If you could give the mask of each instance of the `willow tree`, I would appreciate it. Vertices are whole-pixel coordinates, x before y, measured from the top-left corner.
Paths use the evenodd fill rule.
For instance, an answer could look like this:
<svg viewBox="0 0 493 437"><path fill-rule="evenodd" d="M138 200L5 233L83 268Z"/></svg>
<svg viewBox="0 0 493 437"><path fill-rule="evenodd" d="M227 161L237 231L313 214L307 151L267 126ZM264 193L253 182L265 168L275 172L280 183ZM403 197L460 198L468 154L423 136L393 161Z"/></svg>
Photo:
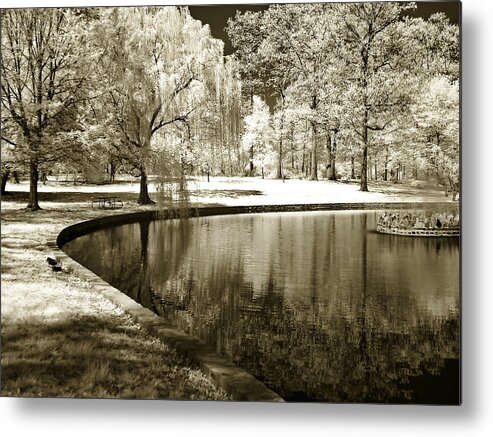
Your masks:
<svg viewBox="0 0 493 437"><path fill-rule="evenodd" d="M108 79L108 102L114 116L114 120L130 153L128 155L140 173L140 190L138 203L143 204L153 203L148 194L148 169L152 159L152 140L156 133L173 124L182 124L188 128L190 117L202 107L210 96L210 90L214 88L214 66L222 61L222 42L211 38L209 27L192 18L187 8L169 7L149 8L114 8L103 11L98 33L98 38L105 56L103 71Z"/></svg>
<svg viewBox="0 0 493 437"><path fill-rule="evenodd" d="M202 149L206 146L202 157L207 160L206 167L222 174L228 173L232 175L241 171L241 155L240 142L242 119L241 115L242 101L242 84L239 75L239 63L233 56L225 56L224 62L216 64L215 71L215 89L211 93L215 93L215 99L209 99L207 111L196 118L200 125L196 130L203 139ZM205 135L200 131L209 132L209 135Z"/></svg>
<svg viewBox="0 0 493 437"><path fill-rule="evenodd" d="M15 126L11 131L16 133L15 138L3 138L7 143L15 144L14 153L18 162L29 168L30 180L29 198L27 208L31 210L39 210L38 193L39 167L44 164L54 162L70 155L70 150L54 141L58 133L71 129L78 117L78 107L90 97L87 90L91 80L91 60L88 54L88 19L76 9L13 9L2 10L1 19L2 30L1 39L2 58L1 67L1 85L2 125L11 125Z"/></svg>
<svg viewBox="0 0 493 437"><path fill-rule="evenodd" d="M349 113L347 119L360 137L362 149L360 191L367 191L368 151L371 140L369 132L385 130L394 120L396 112L410 105L413 89L413 77L409 74L407 65L415 47L407 37L404 28L406 24L402 19L403 12L415 6L411 3L391 3L378 2L368 3L339 4L334 6L339 25L338 42L341 48L348 79L348 97L355 109Z"/></svg>

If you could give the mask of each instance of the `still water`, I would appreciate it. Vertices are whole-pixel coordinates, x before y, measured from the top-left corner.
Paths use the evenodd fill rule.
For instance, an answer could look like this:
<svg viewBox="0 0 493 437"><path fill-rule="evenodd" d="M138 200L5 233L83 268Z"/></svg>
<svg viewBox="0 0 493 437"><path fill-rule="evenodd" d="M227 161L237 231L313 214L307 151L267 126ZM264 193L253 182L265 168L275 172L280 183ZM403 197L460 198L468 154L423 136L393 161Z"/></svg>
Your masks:
<svg viewBox="0 0 493 437"><path fill-rule="evenodd" d="M287 400L300 401L423 403L459 403L459 243L457 238L418 238L376 234L376 212L305 212L238 215L136 223L112 227L83 236L65 245L63 250L111 284L163 317L171 324L199 338L256 376Z"/></svg>

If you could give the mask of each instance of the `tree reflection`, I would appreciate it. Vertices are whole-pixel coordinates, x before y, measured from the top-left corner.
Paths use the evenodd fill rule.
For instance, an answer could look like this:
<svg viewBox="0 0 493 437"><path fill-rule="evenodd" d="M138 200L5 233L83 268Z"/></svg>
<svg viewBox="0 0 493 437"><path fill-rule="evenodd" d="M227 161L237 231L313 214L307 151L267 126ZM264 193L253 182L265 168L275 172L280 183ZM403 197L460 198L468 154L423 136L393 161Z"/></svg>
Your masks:
<svg viewBox="0 0 493 437"><path fill-rule="evenodd" d="M374 233L375 215L371 213L315 213L311 214L270 214L254 216L216 217L123 226L77 239L77 256L84 263L91 261L108 281L151 308L154 301L156 311L170 323L199 338L264 381L288 400L311 400L363 402L431 402L437 398L420 388L423 380L445 394L440 402L457 403L459 390L445 390L447 386L458 381L458 373L452 370L459 357L458 274L458 242L452 239L409 238ZM154 299L145 290L154 289Z"/></svg>

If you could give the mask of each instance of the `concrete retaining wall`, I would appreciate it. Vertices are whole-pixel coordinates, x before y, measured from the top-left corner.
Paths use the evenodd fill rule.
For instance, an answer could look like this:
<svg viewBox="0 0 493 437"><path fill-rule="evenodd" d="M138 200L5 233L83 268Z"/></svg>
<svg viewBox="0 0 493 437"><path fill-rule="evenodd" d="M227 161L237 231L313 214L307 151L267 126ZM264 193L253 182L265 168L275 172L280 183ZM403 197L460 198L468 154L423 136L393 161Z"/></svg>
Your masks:
<svg viewBox="0 0 493 437"><path fill-rule="evenodd" d="M65 228L57 235L53 235L47 244L65 269L73 272L89 283L104 296L127 313L137 323L150 334L174 348L202 370L219 387L232 396L233 400L283 402L282 398L246 371L236 366L229 360L220 356L212 349L197 339L167 325L164 320L129 297L65 254L61 249L66 243L82 235L110 226L137 222L144 220L166 219L177 217L178 211L154 211L120 214L103 217L74 224ZM259 206L213 207L191 208L190 216L205 216L271 212L358 210L435 208L443 204L425 203L335 203L330 204L265 205Z"/></svg>
<svg viewBox="0 0 493 437"><path fill-rule="evenodd" d="M411 209L438 208L441 206L449 207L454 205L446 202L440 203L419 203L403 202L397 203L388 202L384 203L346 203L310 204L270 205L205 207L190 208L190 217L201 217L219 215L246 214L251 213L311 211L331 211L354 210ZM117 214L77 223L62 230L56 239L57 244L60 248L69 241L93 231L114 225L138 222L142 220L148 220L165 219L178 217L178 210L163 211L153 210L134 213Z"/></svg>

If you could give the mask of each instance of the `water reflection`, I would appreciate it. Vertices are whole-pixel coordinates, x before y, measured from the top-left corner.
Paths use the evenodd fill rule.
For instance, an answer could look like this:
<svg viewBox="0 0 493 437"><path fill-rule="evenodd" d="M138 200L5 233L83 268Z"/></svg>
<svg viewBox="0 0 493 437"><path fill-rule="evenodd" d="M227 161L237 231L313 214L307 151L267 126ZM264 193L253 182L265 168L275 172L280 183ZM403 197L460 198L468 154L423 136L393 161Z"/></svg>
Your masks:
<svg viewBox="0 0 493 437"><path fill-rule="evenodd" d="M153 309L170 323L198 337L258 377L288 400L322 400L327 401L458 403L459 311L459 251L457 239L411 238L374 233L376 213L286 213L199 218L186 221L145 222L106 229L80 238L63 247L71 256L144 305Z"/></svg>

